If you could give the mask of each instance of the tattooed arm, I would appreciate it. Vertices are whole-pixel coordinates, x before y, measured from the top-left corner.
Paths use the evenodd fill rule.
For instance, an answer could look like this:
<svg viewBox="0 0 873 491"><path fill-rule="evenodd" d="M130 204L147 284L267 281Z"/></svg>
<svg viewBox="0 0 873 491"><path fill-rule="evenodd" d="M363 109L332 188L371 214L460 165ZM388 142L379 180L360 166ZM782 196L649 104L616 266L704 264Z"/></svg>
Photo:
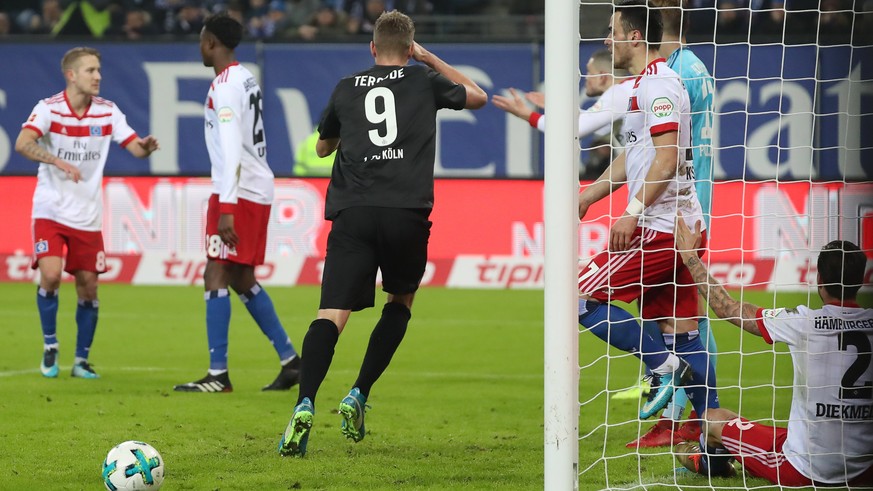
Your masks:
<svg viewBox="0 0 873 491"><path fill-rule="evenodd" d="M35 162L54 165L66 173L67 177L76 182L80 180L81 174L78 168L71 164L49 153L46 149L39 145L38 141L39 135L34 130L27 128L23 128L18 136L15 145L15 150L24 157Z"/></svg>
<svg viewBox="0 0 873 491"><path fill-rule="evenodd" d="M726 320L739 327L757 336L761 336L756 319L759 307L749 303L735 300L719 282L711 277L696 252L700 242L700 223L696 223L695 232L691 231L685 223L680 214L676 222L675 232L676 248L686 266L690 271L700 293L707 301L709 305L718 317Z"/></svg>

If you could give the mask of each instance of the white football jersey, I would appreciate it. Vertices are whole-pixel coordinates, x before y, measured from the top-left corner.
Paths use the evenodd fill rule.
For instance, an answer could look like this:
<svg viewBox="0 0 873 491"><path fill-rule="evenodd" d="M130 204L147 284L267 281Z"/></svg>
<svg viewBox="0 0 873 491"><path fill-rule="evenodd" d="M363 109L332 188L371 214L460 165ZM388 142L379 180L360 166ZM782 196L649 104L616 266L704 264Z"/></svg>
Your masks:
<svg viewBox="0 0 873 491"><path fill-rule="evenodd" d="M824 483L844 483L858 476L873 464L873 361L870 354L873 343L873 309L864 309L853 304L844 306L828 305L816 310L801 305L795 309L761 309L758 313L758 327L767 343L780 342L788 343L794 367L793 392L788 425L788 435L783 447L784 455L796 469L811 480Z"/></svg>
<svg viewBox="0 0 873 491"><path fill-rule="evenodd" d="M253 74L240 64L234 63L218 74L211 84L205 107L205 139L211 163L211 175L214 193L219 195L219 203L234 205L241 198L261 204L271 204L273 199L273 174L266 160L266 143L262 111L262 92Z"/></svg>
<svg viewBox="0 0 873 491"><path fill-rule="evenodd" d="M620 124L627 110L628 102L633 84L633 79L628 79L620 83L614 84L603 93L592 106L585 110L580 112L578 121L579 137L585 137L592 134L602 136L612 133L614 129L614 122ZM537 129L541 132L545 132L545 116L541 116L537 121ZM622 140L620 131L616 131L617 140L620 144Z"/></svg>
<svg viewBox="0 0 873 491"><path fill-rule="evenodd" d="M82 177L77 184L69 179L64 172L54 165L46 163L39 163L37 186L34 193L32 217L52 220L75 229L89 231L100 231L102 224L102 177L111 141L118 142L123 148L138 136L127 123L126 117L114 103L99 97L92 97L91 103L82 116L77 116L71 108L65 91L39 101L22 127L30 129L38 133L40 137L38 141L48 152L78 167Z"/></svg>
<svg viewBox="0 0 873 491"><path fill-rule="evenodd" d="M629 201L637 195L644 183L656 153L652 136L667 131L678 131L679 160L677 173L670 181L664 192L644 210L644 215L640 217L639 226L673 234L677 211L681 211L687 224L693 229L695 222L700 221L701 227L705 228L701 208L694 186L694 174L691 150L691 113L689 97L678 74L667 66L663 57L651 62L633 84L622 129L625 152L625 163L628 182Z"/></svg>

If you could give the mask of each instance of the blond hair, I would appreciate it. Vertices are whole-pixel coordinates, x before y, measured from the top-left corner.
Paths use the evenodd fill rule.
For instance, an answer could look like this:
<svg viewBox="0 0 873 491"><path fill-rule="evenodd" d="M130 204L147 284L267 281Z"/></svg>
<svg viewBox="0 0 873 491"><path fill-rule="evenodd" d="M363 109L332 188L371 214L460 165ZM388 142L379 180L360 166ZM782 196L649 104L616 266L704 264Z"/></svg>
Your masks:
<svg viewBox="0 0 873 491"><path fill-rule="evenodd" d="M382 13L375 23L373 40L378 52L388 54L401 55L406 53L413 44L413 39L415 30L413 20L406 15L396 10L391 10L393 11Z"/></svg>
<svg viewBox="0 0 873 491"><path fill-rule="evenodd" d="M101 57L99 51L93 48L87 47L75 47L66 52L62 59L61 64L62 72L66 72L68 70L74 69L81 58L89 55L97 57L98 61Z"/></svg>

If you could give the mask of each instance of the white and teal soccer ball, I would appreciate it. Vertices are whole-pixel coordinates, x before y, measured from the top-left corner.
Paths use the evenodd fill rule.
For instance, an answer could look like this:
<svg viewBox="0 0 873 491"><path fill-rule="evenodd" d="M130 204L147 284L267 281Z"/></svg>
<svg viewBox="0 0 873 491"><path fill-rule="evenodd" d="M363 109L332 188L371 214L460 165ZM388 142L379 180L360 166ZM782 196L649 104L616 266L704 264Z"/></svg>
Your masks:
<svg viewBox="0 0 873 491"><path fill-rule="evenodd" d="M102 470L102 476L104 484L109 491L159 490L163 483L165 466L163 458L154 447L146 443L138 441L125 441L111 449L103 463Z"/></svg>

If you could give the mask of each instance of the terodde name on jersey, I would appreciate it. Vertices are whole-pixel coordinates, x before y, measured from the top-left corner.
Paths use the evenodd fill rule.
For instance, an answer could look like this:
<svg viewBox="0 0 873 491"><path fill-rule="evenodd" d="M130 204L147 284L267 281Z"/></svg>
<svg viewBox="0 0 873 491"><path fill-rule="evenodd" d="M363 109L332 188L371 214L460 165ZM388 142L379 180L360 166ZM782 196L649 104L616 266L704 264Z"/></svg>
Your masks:
<svg viewBox="0 0 873 491"><path fill-rule="evenodd" d="M393 70L383 77L377 77L369 75L365 75L355 76L355 87L370 87L387 80L396 80L404 77L404 68L399 68L394 70Z"/></svg>

